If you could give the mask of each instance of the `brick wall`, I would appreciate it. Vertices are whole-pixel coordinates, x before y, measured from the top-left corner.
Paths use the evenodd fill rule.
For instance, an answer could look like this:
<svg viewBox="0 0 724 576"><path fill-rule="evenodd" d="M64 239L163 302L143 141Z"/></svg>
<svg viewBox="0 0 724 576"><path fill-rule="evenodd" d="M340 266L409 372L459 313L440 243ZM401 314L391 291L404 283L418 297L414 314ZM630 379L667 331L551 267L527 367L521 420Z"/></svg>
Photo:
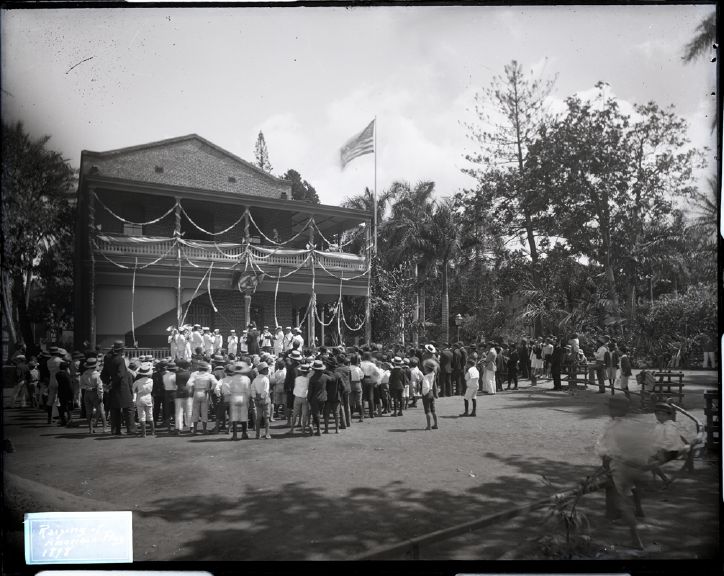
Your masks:
<svg viewBox="0 0 724 576"><path fill-rule="evenodd" d="M246 164L218 150L199 139L191 138L163 143L133 150L121 151L105 156L88 155L88 164L97 166L99 175L132 180L238 193L271 198L281 198L282 192L287 192L287 198L291 198L291 186L276 179L268 177ZM163 172L156 172L156 166L163 167Z"/></svg>

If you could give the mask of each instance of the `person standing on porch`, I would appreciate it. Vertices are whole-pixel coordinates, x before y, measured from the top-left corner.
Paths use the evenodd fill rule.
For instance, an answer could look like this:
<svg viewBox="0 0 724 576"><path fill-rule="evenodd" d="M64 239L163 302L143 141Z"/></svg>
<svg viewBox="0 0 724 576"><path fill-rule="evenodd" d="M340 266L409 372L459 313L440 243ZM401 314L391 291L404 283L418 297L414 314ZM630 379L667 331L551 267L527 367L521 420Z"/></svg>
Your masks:
<svg viewBox="0 0 724 576"><path fill-rule="evenodd" d="M203 350L204 343L202 334L200 330L202 326L195 324L192 328L190 336L190 344L191 352L195 353L197 348L201 348Z"/></svg>
<svg viewBox="0 0 724 576"><path fill-rule="evenodd" d="M248 329L246 341L247 347L247 354L251 356L260 354L259 341L259 331L257 330L255 322L251 321L248 325Z"/></svg>
<svg viewBox="0 0 724 576"><path fill-rule="evenodd" d="M267 353L272 353L272 346L273 336L269 329L269 326L265 325L261 334L260 338L261 342L260 347L261 345L261 350Z"/></svg>
<svg viewBox="0 0 724 576"><path fill-rule="evenodd" d="M284 333L283 338L283 351L286 352L290 351L292 348L293 335L291 327L287 326Z"/></svg>
<svg viewBox="0 0 724 576"><path fill-rule="evenodd" d="M213 349L213 355L217 355L222 353L223 345L223 337L220 333L220 331L218 328L214 330L213 340L214 338Z"/></svg>
<svg viewBox="0 0 724 576"><path fill-rule="evenodd" d="M302 333L300 328L297 327L293 329L294 335L292 339L292 347L294 348L296 343L296 346L302 353L304 345L304 338L302 337Z"/></svg>
<svg viewBox="0 0 724 576"><path fill-rule="evenodd" d="M238 339L234 329L230 329L230 335L227 340L227 352L229 356L233 355L235 359L236 358L238 347Z"/></svg>
<svg viewBox="0 0 724 576"><path fill-rule="evenodd" d="M280 357L284 351L284 332L281 326L277 326L274 334L272 346L273 347L272 352L276 357Z"/></svg>
<svg viewBox="0 0 724 576"><path fill-rule="evenodd" d="M214 344L214 338L210 331L210 327L203 327L203 335L202 337L204 354L208 356L213 356Z"/></svg>

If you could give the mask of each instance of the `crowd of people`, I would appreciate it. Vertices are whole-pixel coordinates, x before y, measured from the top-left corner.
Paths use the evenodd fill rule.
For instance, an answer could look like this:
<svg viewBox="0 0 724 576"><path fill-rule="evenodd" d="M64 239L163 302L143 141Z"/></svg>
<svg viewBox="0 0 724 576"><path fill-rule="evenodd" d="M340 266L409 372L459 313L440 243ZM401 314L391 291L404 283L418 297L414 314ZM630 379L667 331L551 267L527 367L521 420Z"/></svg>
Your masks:
<svg viewBox="0 0 724 576"><path fill-rule="evenodd" d="M104 431L120 434L123 421L129 434L154 435L159 426L174 434L226 432L245 439L252 430L257 437L269 438L269 422L285 421L290 433L298 428L305 434L328 433L332 421L335 433L352 426L353 418L398 417L421 402L428 430L437 430L436 397L461 396L463 401L463 416L476 417L478 395L518 389L519 379L552 379L554 389L561 389L561 373L575 379L581 368L595 372L600 393L620 387L627 395L631 366L625 347L602 335L589 363L575 333L567 340L551 337L504 343L484 341L468 345L430 342L419 348L380 345L321 347L306 347L299 328L277 326L273 332L266 325L260 331L252 321L238 338L232 329L225 340L219 331L198 325L168 328L169 355L163 359L129 354L120 340L104 355L97 349L70 354L55 345L28 360L22 352L15 356L16 380L12 404L45 409L50 424L56 407L60 426L78 426L73 410L80 410L80 418L93 434L100 423Z"/></svg>
<svg viewBox="0 0 724 576"><path fill-rule="evenodd" d="M658 423L653 437L646 440L641 425L624 418L629 408L628 380L632 371L626 348L607 336L600 336L587 359L575 333L565 341L553 337L515 342L482 342L468 345L430 342L419 348L383 345L306 347L300 329L277 327L273 334L266 326L259 331L252 322L238 339L232 329L225 343L219 332L196 326L169 329L169 357L136 356L119 340L104 354L97 349L70 354L56 345L27 361L22 349L15 357L17 383L13 393L13 404L46 410L49 425L57 407L59 426L76 426L82 421L93 435L100 424L103 433L135 435L152 438L160 427L174 435L226 433L232 440L270 438L270 422L281 421L283 433L316 436L344 430L367 419L404 416L406 411L422 405L427 430L437 430L436 398L460 396L465 410L459 416L475 417L478 397L518 388L519 379L529 379L534 386L541 377L552 380L554 389L561 389L561 373L575 379L580 370L604 392L608 383L613 395L618 387L625 393L610 400L611 419L597 443L597 451L612 480L606 496L609 515L621 517L630 528L633 545L642 546L634 516L642 514L636 488L648 470L668 484L672 480L660 469L663 463L691 451L691 446L674 425L675 409L667 403L657 403L655 413ZM625 504L631 493L634 497L634 511ZM80 410L80 419L72 418L75 410Z"/></svg>

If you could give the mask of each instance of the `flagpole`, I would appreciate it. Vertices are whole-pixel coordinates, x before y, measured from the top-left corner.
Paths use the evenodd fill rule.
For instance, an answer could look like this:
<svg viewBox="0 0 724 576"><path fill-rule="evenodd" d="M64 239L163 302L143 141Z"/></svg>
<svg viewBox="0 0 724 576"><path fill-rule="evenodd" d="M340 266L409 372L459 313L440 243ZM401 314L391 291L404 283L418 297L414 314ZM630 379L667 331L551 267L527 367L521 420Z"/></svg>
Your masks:
<svg viewBox="0 0 724 576"><path fill-rule="evenodd" d="M377 120L375 115L374 122L374 190L373 192L374 196L373 200L374 218L374 256L377 256L377 183Z"/></svg>

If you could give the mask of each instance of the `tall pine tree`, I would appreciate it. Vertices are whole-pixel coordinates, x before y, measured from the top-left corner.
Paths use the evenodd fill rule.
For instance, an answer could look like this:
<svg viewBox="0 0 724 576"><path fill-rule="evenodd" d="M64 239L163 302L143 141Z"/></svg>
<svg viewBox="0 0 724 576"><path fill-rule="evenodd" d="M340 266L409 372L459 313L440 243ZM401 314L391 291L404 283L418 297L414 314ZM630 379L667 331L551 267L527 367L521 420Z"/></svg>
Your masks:
<svg viewBox="0 0 724 576"><path fill-rule="evenodd" d="M260 131L255 145L255 156L256 164L263 170L268 173L271 173L273 169L271 164L270 164L268 151L264 136L262 131Z"/></svg>

